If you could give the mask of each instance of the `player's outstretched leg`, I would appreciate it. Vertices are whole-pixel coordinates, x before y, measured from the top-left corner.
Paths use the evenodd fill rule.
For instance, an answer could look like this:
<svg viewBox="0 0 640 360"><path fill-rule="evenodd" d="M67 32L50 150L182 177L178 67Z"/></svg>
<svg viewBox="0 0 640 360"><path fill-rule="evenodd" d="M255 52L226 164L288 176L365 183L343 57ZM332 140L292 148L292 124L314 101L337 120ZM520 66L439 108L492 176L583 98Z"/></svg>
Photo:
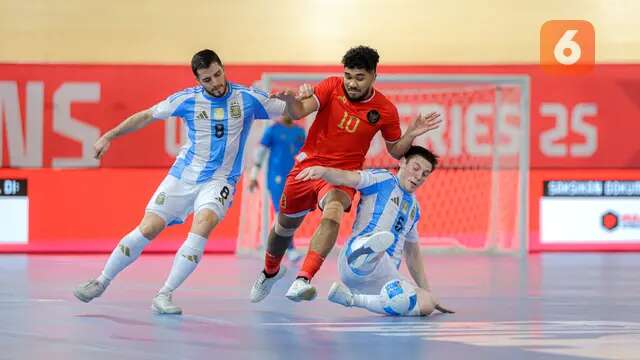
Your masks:
<svg viewBox="0 0 640 360"><path fill-rule="evenodd" d="M97 297L101 296L115 276L138 258L142 252L145 246L163 230L165 226L164 220L158 215L148 212L145 215L139 226L122 238L118 245L111 254L101 274L98 278L88 281L76 287L73 292L76 298L84 302L88 302Z"/></svg>
<svg viewBox="0 0 640 360"><path fill-rule="evenodd" d="M364 274L371 273L384 255L386 251L394 242L394 235L388 231L380 231L367 236L365 236L354 239L347 250L347 263L354 273L359 274Z"/></svg>
<svg viewBox="0 0 640 360"><path fill-rule="evenodd" d="M316 289L310 283L311 280L322 265L327 255L328 256L336 242L339 231L341 221L344 215L344 211L350 206L350 199L348 195L340 190L331 190L326 194L323 210L322 217L319 225L312 237L308 252L306 256L297 278L286 293L286 297L293 301L308 301L312 300L316 297L317 293Z"/></svg>
<svg viewBox="0 0 640 360"><path fill-rule="evenodd" d="M297 217L290 217L280 213L274 226L269 233L267 249L265 256L265 265L263 270L259 273L250 293L250 301L256 303L268 296L274 284L286 274L286 268L281 266L281 262L290 242L292 241L295 231L300 225L304 219L304 215Z"/></svg>
<svg viewBox="0 0 640 360"><path fill-rule="evenodd" d="M375 313L392 316L425 316L430 314L434 309L436 304L434 299L428 291L418 288L406 281L397 279L387 282L381 290L380 294L352 294L350 290L345 285L338 283L334 283L329 292L328 299L332 302L336 303L349 307L356 307L363 308Z"/></svg>
<svg viewBox="0 0 640 360"><path fill-rule="evenodd" d="M163 286L153 300L151 306L154 313L163 314L177 315L182 314L182 309L173 303L173 293L193 272L201 261L208 238L209 234L219 222L221 217L214 211L208 208L203 208L196 213L189 233L185 241L177 252L169 275ZM223 210L219 209L216 211L220 212Z"/></svg>

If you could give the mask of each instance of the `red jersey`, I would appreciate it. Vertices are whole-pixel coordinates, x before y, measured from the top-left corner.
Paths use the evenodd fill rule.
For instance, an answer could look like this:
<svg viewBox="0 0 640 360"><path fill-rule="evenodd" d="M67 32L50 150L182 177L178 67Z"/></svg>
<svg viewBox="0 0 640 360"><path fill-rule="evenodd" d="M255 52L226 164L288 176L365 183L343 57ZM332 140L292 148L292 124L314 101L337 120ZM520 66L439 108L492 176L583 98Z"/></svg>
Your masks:
<svg viewBox="0 0 640 360"><path fill-rule="evenodd" d="M339 77L329 77L318 84L314 90L314 94L319 103L319 109L300 153L297 158L300 163L295 166L303 167L319 165L349 170L361 169L372 140L375 134L380 130L384 139L389 142L394 142L400 140L401 132L398 113L396 107L381 93L374 89L374 93L369 99L357 102L351 102L345 94L343 79Z"/></svg>

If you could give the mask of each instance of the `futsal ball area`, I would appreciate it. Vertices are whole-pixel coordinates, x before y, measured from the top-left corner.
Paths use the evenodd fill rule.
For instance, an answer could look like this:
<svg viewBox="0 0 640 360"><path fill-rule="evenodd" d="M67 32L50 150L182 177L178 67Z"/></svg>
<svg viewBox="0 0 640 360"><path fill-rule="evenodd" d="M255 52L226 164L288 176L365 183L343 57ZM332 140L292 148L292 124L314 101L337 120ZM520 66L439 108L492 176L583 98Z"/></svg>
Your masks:
<svg viewBox="0 0 640 360"><path fill-rule="evenodd" d="M530 255L525 262L512 257L460 256L426 256L424 260L432 286L443 304L456 311L453 315L435 315L424 318L387 317L331 303L325 299L331 283L337 279L337 257L330 257L314 281L320 296L311 303L294 303L283 296L296 274L293 270L274 287L271 297L256 305L248 301L249 290L263 264L258 258L239 258L233 255L206 255L197 270L174 295L174 301L185 310L182 316L155 316L150 309L151 300L169 272L172 255L144 255L115 281L101 297L87 304L78 301L70 292L79 282L89 279L101 270L107 255L4 255L0 257L0 278L2 285L0 339L3 359L33 359L45 357L53 359L195 359L212 356L232 359L362 358L511 359L637 359L640 341L639 293L636 276L639 270L640 256L636 254L554 254Z"/></svg>

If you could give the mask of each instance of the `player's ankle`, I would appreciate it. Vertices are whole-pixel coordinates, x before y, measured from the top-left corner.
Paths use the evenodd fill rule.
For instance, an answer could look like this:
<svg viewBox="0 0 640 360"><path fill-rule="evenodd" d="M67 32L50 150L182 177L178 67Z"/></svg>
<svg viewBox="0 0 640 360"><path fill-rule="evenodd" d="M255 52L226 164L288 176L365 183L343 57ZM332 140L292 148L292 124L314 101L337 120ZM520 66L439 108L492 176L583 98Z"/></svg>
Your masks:
<svg viewBox="0 0 640 360"><path fill-rule="evenodd" d="M265 278L271 278L275 277L278 273L279 272L279 268L277 268L273 273L269 273L266 269L263 269L263 273L265 276Z"/></svg>
<svg viewBox="0 0 640 360"><path fill-rule="evenodd" d="M296 281L297 279L301 279L307 282L308 283L310 283L310 278L309 278L306 276L300 275L296 277Z"/></svg>

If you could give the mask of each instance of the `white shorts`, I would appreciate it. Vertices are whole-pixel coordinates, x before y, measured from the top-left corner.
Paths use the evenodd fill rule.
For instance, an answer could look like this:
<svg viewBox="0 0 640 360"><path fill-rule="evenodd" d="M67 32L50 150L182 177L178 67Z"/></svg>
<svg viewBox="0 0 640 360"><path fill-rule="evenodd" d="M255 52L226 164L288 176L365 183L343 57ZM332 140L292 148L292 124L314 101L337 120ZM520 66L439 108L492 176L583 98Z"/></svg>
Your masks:
<svg viewBox="0 0 640 360"><path fill-rule="evenodd" d="M372 272L365 275L355 274L348 264L346 255L347 247L346 245L339 254L338 267L341 281L355 293L362 294L379 294L383 286L388 282L395 279L401 279L406 280L396 267L392 258L385 252Z"/></svg>
<svg viewBox="0 0 640 360"><path fill-rule="evenodd" d="M163 218L168 226L170 225L183 223L187 216L191 213L195 211L195 213L205 208L214 211L220 220L225 216L228 210L231 205L235 189L234 185L230 184L226 181L214 179L205 183L197 184L190 184L180 180L171 175L167 175L158 187L146 207L146 211L156 214Z"/></svg>

